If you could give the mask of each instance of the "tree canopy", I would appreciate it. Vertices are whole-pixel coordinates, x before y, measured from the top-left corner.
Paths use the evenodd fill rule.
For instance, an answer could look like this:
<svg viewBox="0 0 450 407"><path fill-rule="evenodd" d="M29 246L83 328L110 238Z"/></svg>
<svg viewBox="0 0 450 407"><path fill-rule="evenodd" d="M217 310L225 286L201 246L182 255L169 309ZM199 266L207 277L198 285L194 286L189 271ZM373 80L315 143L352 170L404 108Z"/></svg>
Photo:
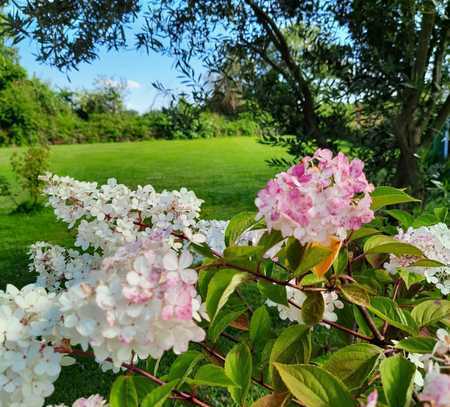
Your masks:
<svg viewBox="0 0 450 407"><path fill-rule="evenodd" d="M312 141L323 146L333 146L337 137L346 137L371 150L372 164L379 168L389 166L395 168L397 184L421 190L421 171L417 156L439 133L450 114L449 67L450 4L448 0L275 0L212 0L112 1L108 0L71 2L38 0L34 1L13 1L2 27L18 40L30 35L40 46L39 59L65 69L75 68L79 63L93 61L102 45L112 50L131 45L173 56L177 68L193 83L202 87L201 79L191 67L192 59L200 59L212 74L238 83L239 92L270 111L297 140L291 146L291 152L298 153L303 141Z"/></svg>

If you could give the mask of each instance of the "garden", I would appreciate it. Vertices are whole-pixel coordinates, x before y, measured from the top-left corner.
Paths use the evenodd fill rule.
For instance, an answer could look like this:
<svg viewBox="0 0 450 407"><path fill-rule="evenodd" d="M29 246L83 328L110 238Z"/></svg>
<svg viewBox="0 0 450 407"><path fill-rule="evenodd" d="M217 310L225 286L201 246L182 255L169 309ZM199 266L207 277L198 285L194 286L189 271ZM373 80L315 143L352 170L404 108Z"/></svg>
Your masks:
<svg viewBox="0 0 450 407"><path fill-rule="evenodd" d="M448 155L450 122L449 1L264 1L123 1L73 2L8 2L0 15L0 337L0 407L291 407L450 407L450 162ZM15 47L27 37L38 45L37 60L67 72L94 61L102 46L114 53L129 46L171 57L187 90L177 94L156 81L153 88L172 97L168 105L141 113L128 108L124 85L110 80L97 81L92 89L59 89L26 72ZM199 57L206 71L197 74Z"/></svg>

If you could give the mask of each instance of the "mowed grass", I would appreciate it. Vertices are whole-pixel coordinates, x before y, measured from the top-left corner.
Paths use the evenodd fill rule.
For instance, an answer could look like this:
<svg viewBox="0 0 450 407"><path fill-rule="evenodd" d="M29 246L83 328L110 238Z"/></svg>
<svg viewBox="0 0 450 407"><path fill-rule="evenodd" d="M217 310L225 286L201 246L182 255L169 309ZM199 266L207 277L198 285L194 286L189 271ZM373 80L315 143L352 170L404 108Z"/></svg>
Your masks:
<svg viewBox="0 0 450 407"><path fill-rule="evenodd" d="M253 138L220 138L205 140L181 141L154 141L130 143L75 145L55 146L51 148L51 171L60 175L68 175L81 180L103 182L114 176L120 183L133 187L139 185L152 184L157 190L187 188L191 189L204 201L202 214L203 218L227 219L240 211L253 209L255 194L277 170L269 167L264 160L284 154L282 150L261 145ZM47 209L31 214L10 214L12 207L10 201L0 198L0 289L9 283L20 286L32 282L34 277L27 271L27 251L30 244L41 240L68 246L73 245L73 233L67 231L66 225L56 220L51 210ZM67 404L80 396L98 392L105 393L112 378L93 370L90 361L84 364L67 368L57 383L57 390L52 398L52 402L63 402ZM14 149L0 149L0 173L12 182L15 190L19 188L10 169L9 159ZM216 405L229 405L220 403Z"/></svg>

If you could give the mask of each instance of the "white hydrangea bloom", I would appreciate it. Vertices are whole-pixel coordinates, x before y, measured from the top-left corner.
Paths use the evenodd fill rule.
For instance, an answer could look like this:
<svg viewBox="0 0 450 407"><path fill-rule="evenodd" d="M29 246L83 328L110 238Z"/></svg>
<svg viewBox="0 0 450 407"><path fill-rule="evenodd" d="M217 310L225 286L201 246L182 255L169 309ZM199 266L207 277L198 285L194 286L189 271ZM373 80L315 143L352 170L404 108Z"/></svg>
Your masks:
<svg viewBox="0 0 450 407"><path fill-rule="evenodd" d="M122 247L112 256L104 259L100 268L91 272L91 280L73 286L61 294L60 302L64 320L63 337L70 339L73 344L80 344L85 350L89 346L93 349L96 359L101 362L111 359L115 367L130 361L133 353L139 358L144 359L148 357L159 358L165 350L173 349L175 353L181 353L187 350L190 341L203 341L205 332L195 324L193 319L199 308L195 284L198 276L195 270L189 268L192 261L191 253L185 251L179 256L163 239L145 239Z"/></svg>
<svg viewBox="0 0 450 407"><path fill-rule="evenodd" d="M429 259L437 261L444 265L441 267L431 267L413 266L420 258L413 256L399 256L391 255L389 262L384 264L385 269L394 274L399 268L406 267L411 271L425 276L428 282L435 285L444 295L450 294L450 230L443 222L432 226L416 228L409 228L406 232L400 231L396 237L399 241L411 244L419 248L424 254Z"/></svg>
<svg viewBox="0 0 450 407"><path fill-rule="evenodd" d="M54 208L56 216L73 227L78 223L78 232L75 244L85 250L91 247L102 250L105 255L112 255L116 249L127 243L131 243L142 237L151 236L168 236L174 231L182 232L188 229L194 229L199 217L202 200L198 199L192 191L182 188L178 191L164 191L158 193L149 185L132 190L113 179L109 179L107 184L98 187L97 183L81 182L68 177L62 177L48 173L40 178L47 184L43 192L48 195L49 204Z"/></svg>
<svg viewBox="0 0 450 407"><path fill-rule="evenodd" d="M87 279L91 269L97 268L100 263L100 256L97 254L79 253L77 250L67 249L57 245L52 245L45 242L37 242L31 246L29 251L31 263L29 265L29 270L38 274L36 285L46 288L50 292L58 292L63 289Z"/></svg>
<svg viewBox="0 0 450 407"><path fill-rule="evenodd" d="M0 291L0 406L17 407L40 407L44 405L44 399L50 395L54 389L53 384L59 375L64 358L61 354L56 352L49 341L59 320L59 314L55 294L48 294L43 288L32 285L28 285L20 290L9 284L5 291Z"/></svg>
<svg viewBox="0 0 450 407"><path fill-rule="evenodd" d="M106 401L102 396L98 395L93 395L86 398L81 398L75 401L72 405L72 407L107 407L109 406ZM63 404L58 404L60 405L52 405L47 407L67 407L67 406Z"/></svg>
<svg viewBox="0 0 450 407"><path fill-rule="evenodd" d="M333 291L329 292L321 292L324 299L325 305L325 312L322 318L334 322L338 319L335 309L342 309L344 306L343 302L339 300L337 293ZM279 315L282 320L287 320L301 324L304 323L300 310L292 304L288 304L287 306L275 303L271 300L267 300L267 305L276 307L278 309ZM302 306L308 296L302 291L289 286L287 286L286 289L288 299L300 307ZM290 283L295 285L295 280L291 280ZM323 325L329 328L328 324L323 323Z"/></svg>

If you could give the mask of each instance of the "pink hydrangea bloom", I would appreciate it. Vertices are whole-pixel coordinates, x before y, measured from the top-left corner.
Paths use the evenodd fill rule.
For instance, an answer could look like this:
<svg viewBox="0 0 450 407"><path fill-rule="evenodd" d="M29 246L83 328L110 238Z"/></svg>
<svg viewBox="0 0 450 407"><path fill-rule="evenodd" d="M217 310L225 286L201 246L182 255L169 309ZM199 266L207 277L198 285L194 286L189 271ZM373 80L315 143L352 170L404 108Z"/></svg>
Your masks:
<svg viewBox="0 0 450 407"><path fill-rule="evenodd" d="M450 375L442 374L435 370L432 370L426 375L425 380L424 388L422 392L419 396L419 400L424 401L430 402L434 407L446 407L450 406Z"/></svg>
<svg viewBox="0 0 450 407"><path fill-rule="evenodd" d="M77 400L73 403L72 407L107 407L106 401L99 395L93 395L87 398L81 398Z"/></svg>
<svg viewBox="0 0 450 407"><path fill-rule="evenodd" d="M269 229L280 230L284 237L293 236L304 244L311 242L327 242L331 236L336 236L341 240L345 239L348 231L360 228L362 224L370 222L374 215L371 209L371 200L370 193L374 187L368 182L363 171L364 166L363 162L357 159L350 161L344 154L340 153L334 157L331 151L324 149L318 149L312 157L306 157L299 163L288 170L277 175L274 179L269 181L266 187L259 192L255 203L259 210L258 217L264 218Z"/></svg>

